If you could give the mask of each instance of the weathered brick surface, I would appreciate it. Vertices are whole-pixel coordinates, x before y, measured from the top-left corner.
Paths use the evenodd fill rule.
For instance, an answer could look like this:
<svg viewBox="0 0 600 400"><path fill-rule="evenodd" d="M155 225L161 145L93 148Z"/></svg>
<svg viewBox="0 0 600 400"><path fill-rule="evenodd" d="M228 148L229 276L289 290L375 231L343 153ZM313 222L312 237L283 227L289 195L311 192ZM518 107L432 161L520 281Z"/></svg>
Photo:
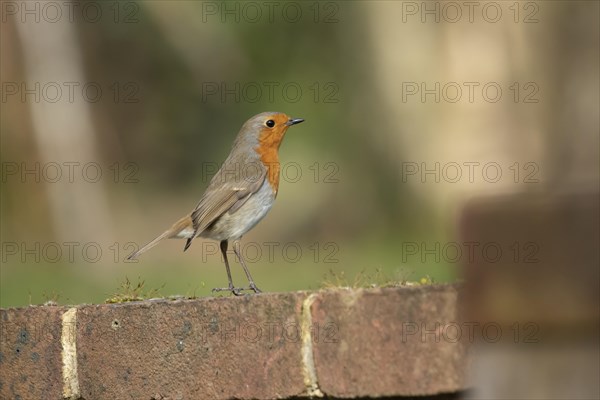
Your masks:
<svg viewBox="0 0 600 400"><path fill-rule="evenodd" d="M413 395L431 395L464 391L463 372L466 368L465 348L462 344L450 342L434 334L423 340L420 330L423 322L431 331L437 324L456 320L456 285L360 290L340 290L309 293L305 292L171 301L159 300L113 305L83 305L77 307L75 329L63 330L61 317L68 307L37 307L3 310L1 316L3 324L0 391L2 399L61 399L63 395L63 372L61 334L72 333L76 340L77 381L67 380L75 393L85 399L242 399L305 398L309 393L344 398ZM36 338L33 332L38 326L42 336ZM407 322L414 329L410 332L404 331Z"/></svg>
<svg viewBox="0 0 600 400"><path fill-rule="evenodd" d="M280 398L301 394L304 388L299 355L301 343L299 314L303 295L291 294L276 294L264 296L250 296L235 298L211 298L194 301L169 301L143 302L134 304L82 307L78 316L79 377L82 397L92 399L135 399L152 398L181 399Z"/></svg>
<svg viewBox="0 0 600 400"><path fill-rule="evenodd" d="M312 305L313 323L322 326L330 326L329 336L317 341L315 345L315 364L321 390L329 395L337 397L374 397L398 395L430 395L464 390L467 358L465 342L442 334L444 325L457 322L457 286L442 285L351 291L335 291L322 293Z"/></svg>
<svg viewBox="0 0 600 400"><path fill-rule="evenodd" d="M61 315L66 309L59 307L30 307L22 309L14 309L0 310L0 399L62 399L62 384L61 334L62 330Z"/></svg>

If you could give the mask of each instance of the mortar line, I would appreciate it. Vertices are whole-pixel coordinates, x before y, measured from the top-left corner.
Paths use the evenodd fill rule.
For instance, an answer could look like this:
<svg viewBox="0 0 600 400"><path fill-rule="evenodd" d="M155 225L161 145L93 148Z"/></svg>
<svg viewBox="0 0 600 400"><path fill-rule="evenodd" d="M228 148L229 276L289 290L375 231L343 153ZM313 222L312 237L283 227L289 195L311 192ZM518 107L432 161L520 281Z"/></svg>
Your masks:
<svg viewBox="0 0 600 400"><path fill-rule="evenodd" d="M308 395L312 397L323 397L324 395L318 385L318 380L314 360L312 330L312 320L311 307L318 294L312 293L302 302L301 323L302 347L301 346L302 365L302 369L304 377L304 382Z"/></svg>
<svg viewBox="0 0 600 400"><path fill-rule="evenodd" d="M73 307L66 311L62 316L62 322L61 343L63 387L63 398L74 400L80 398L80 390L78 378L77 357L77 345L76 341L77 337L76 323L77 315L77 308Z"/></svg>

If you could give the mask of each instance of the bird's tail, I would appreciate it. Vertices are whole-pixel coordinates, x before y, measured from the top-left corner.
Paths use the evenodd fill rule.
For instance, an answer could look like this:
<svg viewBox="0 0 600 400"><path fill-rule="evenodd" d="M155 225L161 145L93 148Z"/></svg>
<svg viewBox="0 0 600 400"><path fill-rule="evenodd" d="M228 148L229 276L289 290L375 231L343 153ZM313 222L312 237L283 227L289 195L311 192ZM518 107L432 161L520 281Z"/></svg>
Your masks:
<svg viewBox="0 0 600 400"><path fill-rule="evenodd" d="M187 215L176 222L173 226L150 242L145 245L127 257L128 260L134 259L143 253L149 250L155 246L164 239L169 238L187 238L194 233L192 221L191 216Z"/></svg>

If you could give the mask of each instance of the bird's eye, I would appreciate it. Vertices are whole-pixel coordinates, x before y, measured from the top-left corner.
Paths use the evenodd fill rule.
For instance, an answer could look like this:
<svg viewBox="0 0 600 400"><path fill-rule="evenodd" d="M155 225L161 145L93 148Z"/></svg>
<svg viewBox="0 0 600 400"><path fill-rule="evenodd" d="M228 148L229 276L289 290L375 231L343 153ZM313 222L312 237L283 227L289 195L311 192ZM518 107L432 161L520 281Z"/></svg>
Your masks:
<svg viewBox="0 0 600 400"><path fill-rule="evenodd" d="M267 127L271 128L275 126L275 121L273 120L267 120L265 124L266 124Z"/></svg>

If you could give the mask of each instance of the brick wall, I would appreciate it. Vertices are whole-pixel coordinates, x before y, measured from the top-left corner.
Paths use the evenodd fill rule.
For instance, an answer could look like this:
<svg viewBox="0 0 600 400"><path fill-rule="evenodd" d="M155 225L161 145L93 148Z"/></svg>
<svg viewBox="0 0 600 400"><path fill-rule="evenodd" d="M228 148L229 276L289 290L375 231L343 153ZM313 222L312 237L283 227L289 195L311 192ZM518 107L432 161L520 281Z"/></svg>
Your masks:
<svg viewBox="0 0 600 400"><path fill-rule="evenodd" d="M314 292L279 293L234 297L206 298L191 300L153 300L131 303L66 307L44 306L1 310L0 373L0 398L5 399L204 399L254 398L263 399L321 397L345 398L407 396L426 396L431 399L454 399L466 388L467 344L464 340L445 340L439 336L440 329L457 321L458 285L429 285L422 286L359 290L342 289Z"/></svg>

